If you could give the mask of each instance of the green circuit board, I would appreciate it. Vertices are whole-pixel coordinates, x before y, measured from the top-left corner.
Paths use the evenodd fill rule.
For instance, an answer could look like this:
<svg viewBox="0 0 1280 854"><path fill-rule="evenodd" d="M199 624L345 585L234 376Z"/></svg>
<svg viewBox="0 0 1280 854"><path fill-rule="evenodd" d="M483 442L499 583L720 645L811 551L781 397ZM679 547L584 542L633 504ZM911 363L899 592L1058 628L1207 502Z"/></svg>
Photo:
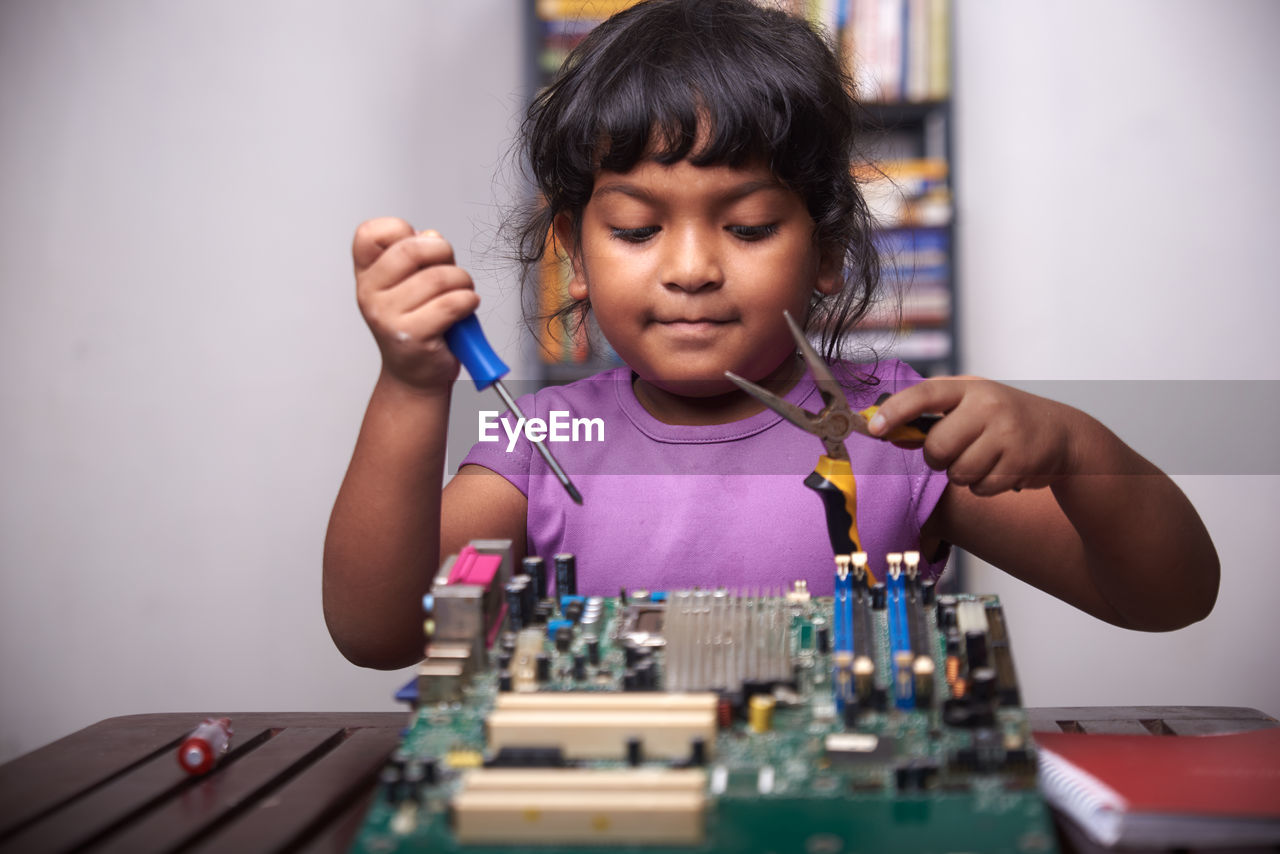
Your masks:
<svg viewBox="0 0 1280 854"><path fill-rule="evenodd" d="M1001 606L996 596L933 596L932 585L900 573L876 585L843 578L834 597L810 597L801 587L772 596L738 596L727 591L637 592L629 597L540 601L545 620L509 621L472 666L443 671L425 665L412 724L389 764L353 850L375 852L443 851L482 854L528 850L575 852L845 852L926 851L1043 852L1057 850L1050 820L1036 783L1035 749L1021 703Z"/></svg>

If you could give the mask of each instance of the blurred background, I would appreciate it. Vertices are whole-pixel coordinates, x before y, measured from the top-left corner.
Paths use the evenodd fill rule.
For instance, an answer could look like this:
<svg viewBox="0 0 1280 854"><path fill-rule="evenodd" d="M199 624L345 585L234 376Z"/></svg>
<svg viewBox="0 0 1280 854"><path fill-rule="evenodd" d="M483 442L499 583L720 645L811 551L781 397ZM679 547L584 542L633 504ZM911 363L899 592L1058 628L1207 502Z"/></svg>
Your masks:
<svg viewBox="0 0 1280 854"><path fill-rule="evenodd" d="M392 214L444 232L479 281L485 330L519 377L532 377L512 270L493 249L502 206L521 191L504 160L529 85L527 9L517 0L433 0L194 2L8 0L0 5L0 761L108 716L162 711L220 712L388 709L408 674L357 670L332 648L320 611L323 531L378 367L377 353L354 304L348 245L357 223ZM1280 303L1273 244L1280 196L1280 102L1269 92L1280 75L1280 6L1267 0L1082 0L1070 3L958 2L954 13L953 174L957 195L958 337L962 370L1076 397L1120 395L1113 426L1138 449L1159 448L1171 429L1229 453L1226 463L1155 453L1198 507L1222 555L1223 583L1216 611L1204 622L1173 634L1143 635L1113 629L987 567L971 566L969 587L1005 599L1026 705L1177 704L1250 706L1280 715L1273 613L1280 600L1271 529L1280 508L1280 464L1264 427L1276 424ZM1165 400L1146 419L1144 394Z"/></svg>

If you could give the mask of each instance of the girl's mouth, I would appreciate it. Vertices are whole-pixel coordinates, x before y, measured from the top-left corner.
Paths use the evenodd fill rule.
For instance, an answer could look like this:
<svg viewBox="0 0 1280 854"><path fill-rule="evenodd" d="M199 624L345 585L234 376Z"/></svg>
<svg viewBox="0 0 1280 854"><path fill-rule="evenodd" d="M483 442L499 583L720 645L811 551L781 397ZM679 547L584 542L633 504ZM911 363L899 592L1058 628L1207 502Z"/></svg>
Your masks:
<svg viewBox="0 0 1280 854"><path fill-rule="evenodd" d="M687 319L674 319L657 321L658 325L681 337L699 337L714 333L728 325L731 321L709 318L691 318Z"/></svg>

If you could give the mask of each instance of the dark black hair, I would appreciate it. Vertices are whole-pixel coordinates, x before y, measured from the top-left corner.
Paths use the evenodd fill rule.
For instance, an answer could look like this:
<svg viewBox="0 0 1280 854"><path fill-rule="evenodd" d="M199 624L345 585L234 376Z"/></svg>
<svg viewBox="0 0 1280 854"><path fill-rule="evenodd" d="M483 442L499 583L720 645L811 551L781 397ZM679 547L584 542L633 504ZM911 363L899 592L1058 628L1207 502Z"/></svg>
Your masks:
<svg viewBox="0 0 1280 854"><path fill-rule="evenodd" d="M547 234L557 215L568 213L576 230L600 169L625 173L647 157L668 165L688 158L694 166L765 162L777 178L806 202L820 249L844 257L844 288L828 298L815 293L807 321L828 360L838 355L842 336L867 313L878 286L880 272L870 213L850 170L860 117L851 82L825 38L802 19L746 0L645 0L600 24L568 55L557 77L531 104L520 131L524 162L540 197L518 216L514 235L527 282L535 278L548 247ZM549 324L566 315L582 323L589 307L584 301L570 301L538 319Z"/></svg>

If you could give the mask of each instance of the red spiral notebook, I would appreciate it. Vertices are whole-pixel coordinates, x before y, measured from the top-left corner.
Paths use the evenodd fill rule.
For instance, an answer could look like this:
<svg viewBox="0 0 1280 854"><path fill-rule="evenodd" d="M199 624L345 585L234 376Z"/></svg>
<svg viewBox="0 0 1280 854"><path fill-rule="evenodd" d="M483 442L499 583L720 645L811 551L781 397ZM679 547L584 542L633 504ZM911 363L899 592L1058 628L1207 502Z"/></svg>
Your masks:
<svg viewBox="0 0 1280 854"><path fill-rule="evenodd" d="M1221 735L1181 736L1034 733L1039 748L1040 785L1048 802L1075 820L1100 845L1150 846L1261 845L1280 844L1280 727Z"/></svg>

